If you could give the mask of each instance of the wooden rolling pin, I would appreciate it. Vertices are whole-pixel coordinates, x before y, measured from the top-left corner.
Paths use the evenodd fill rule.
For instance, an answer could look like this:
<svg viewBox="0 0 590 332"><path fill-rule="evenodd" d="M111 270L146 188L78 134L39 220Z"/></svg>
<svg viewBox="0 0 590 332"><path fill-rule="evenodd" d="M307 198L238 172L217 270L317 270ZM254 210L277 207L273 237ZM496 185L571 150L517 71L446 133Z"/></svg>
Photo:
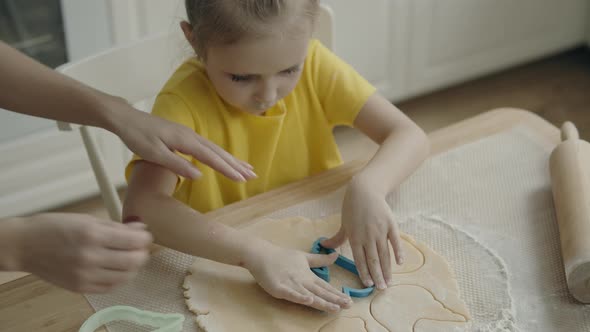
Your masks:
<svg viewBox="0 0 590 332"><path fill-rule="evenodd" d="M552 188L560 235L561 249L568 287L574 298L583 303L590 303L590 143L579 139L579 135L575 126L571 122L567 122L562 126L561 133L562 141L553 151L550 158L550 168Z"/></svg>

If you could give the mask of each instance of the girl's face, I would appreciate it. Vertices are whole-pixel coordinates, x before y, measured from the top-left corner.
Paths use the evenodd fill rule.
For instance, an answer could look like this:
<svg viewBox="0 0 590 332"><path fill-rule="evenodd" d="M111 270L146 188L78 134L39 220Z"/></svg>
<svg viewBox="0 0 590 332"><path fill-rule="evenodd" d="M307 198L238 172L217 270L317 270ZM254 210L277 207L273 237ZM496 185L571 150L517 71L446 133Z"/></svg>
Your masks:
<svg viewBox="0 0 590 332"><path fill-rule="evenodd" d="M286 37L276 34L259 39L243 40L228 46L213 46L208 48L205 66L208 76L220 96L229 104L243 111L256 115L261 115L294 89L301 75L311 33L301 33L294 37Z"/></svg>

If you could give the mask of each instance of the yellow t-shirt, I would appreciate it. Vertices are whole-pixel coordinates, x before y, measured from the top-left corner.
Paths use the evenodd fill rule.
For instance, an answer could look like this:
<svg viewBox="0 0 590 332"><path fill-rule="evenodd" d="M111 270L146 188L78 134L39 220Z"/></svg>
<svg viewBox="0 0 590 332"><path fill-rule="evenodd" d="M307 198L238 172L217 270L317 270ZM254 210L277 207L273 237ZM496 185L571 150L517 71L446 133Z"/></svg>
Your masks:
<svg viewBox="0 0 590 332"><path fill-rule="evenodd" d="M179 178L174 197L199 211L204 213L340 165L342 161L332 131L335 125L352 125L358 113L369 97L375 92L375 88L363 78L351 67L316 40L311 40L301 77L294 90L270 109L262 116L253 115L236 109L222 100L209 80L202 64L197 59L190 59L180 66L168 81L157 97L153 107L152 114L188 127L240 159L249 162L253 167L259 178L243 183L235 183L194 159L190 159L204 174L198 181ZM125 171L128 179L134 163L139 157L135 156Z"/></svg>

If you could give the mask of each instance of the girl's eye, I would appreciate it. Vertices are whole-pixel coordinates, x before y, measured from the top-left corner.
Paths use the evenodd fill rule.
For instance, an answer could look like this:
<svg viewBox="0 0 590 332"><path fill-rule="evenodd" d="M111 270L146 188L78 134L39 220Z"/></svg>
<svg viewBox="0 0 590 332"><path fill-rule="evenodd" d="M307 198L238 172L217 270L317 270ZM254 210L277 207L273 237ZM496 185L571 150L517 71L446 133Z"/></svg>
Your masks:
<svg viewBox="0 0 590 332"><path fill-rule="evenodd" d="M231 78L231 80L235 82L246 82L250 80L251 78L250 76L238 75L233 75L232 73Z"/></svg>
<svg viewBox="0 0 590 332"><path fill-rule="evenodd" d="M298 66L298 67L291 68L284 71L282 73L287 75L296 73L297 72L302 68Z"/></svg>

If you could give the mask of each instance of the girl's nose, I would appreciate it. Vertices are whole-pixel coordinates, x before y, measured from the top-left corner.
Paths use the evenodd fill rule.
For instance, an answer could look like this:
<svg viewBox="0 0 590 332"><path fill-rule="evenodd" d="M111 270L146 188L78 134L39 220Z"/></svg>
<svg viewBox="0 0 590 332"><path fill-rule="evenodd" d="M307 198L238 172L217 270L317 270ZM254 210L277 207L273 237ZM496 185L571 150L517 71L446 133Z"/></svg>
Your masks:
<svg viewBox="0 0 590 332"><path fill-rule="evenodd" d="M254 100L258 103L265 104L269 103L273 103L276 99L277 95L276 87L275 86L272 82L265 82L263 83L262 83L254 97Z"/></svg>

